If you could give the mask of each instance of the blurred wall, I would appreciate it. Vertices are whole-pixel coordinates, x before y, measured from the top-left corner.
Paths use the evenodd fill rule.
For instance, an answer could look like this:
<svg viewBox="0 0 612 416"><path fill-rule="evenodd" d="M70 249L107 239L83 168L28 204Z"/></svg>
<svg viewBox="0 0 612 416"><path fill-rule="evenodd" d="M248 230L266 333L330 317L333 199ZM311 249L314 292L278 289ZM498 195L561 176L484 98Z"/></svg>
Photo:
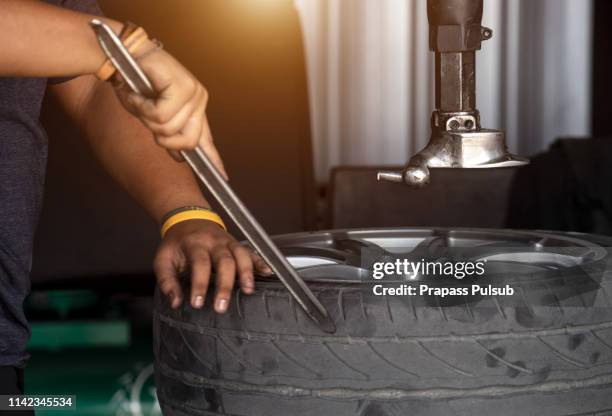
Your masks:
<svg viewBox="0 0 612 416"><path fill-rule="evenodd" d="M129 20L144 26L150 35L157 38L202 81L211 95L208 115L216 142L226 163L233 186L269 233L295 232L311 228L314 220L314 198L307 90L302 37L297 12L291 0L134 0L128 1L102 0L100 4L107 15L120 20ZM157 226L102 171L79 135L58 112L52 100L47 100L43 121L50 135L50 154L45 201L35 249L34 278L80 275L148 272L153 254L159 238Z"/></svg>

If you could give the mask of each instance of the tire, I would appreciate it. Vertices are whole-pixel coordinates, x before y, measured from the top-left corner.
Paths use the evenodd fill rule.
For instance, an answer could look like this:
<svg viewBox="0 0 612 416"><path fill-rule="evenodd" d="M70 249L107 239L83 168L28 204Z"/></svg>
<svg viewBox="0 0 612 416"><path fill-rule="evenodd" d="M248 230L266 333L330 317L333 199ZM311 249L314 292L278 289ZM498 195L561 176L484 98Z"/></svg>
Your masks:
<svg viewBox="0 0 612 416"><path fill-rule="evenodd" d="M586 256L579 275L570 267L560 280L559 273L539 274L538 284L509 273L506 278L520 293L516 301L491 296L451 306L430 303L419 305L402 297L365 297L362 283L311 278L308 285L332 315L338 330L332 335L321 332L305 315L278 281L259 280L256 293L247 297L236 291L230 310L222 317L206 309L197 311L187 306L172 310L164 297L156 294L154 322L158 398L165 416L220 415L243 416L315 416L488 415L612 415L612 275L607 267L610 257L606 249L601 257ZM580 244L595 249L612 246L612 240L602 237L536 233L466 230L374 230L350 232L342 231L281 237L277 240L281 247L311 246L317 241L326 246L340 238L356 240L379 233L423 233L436 237L460 234L480 241L483 232L491 239L525 238L531 244L539 238Z"/></svg>

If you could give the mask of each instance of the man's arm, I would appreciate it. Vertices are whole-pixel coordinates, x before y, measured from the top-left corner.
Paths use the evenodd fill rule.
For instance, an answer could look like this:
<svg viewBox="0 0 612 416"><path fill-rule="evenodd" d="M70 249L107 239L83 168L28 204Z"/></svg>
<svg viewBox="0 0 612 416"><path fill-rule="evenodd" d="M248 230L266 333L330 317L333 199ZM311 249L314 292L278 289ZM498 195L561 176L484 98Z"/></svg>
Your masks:
<svg viewBox="0 0 612 416"><path fill-rule="evenodd" d="M140 121L128 113L121 105L110 85L98 82L93 76L83 76L61 84L53 85L50 89L85 133L95 153L108 172L158 221L168 212L178 207L194 205L208 206L189 168L171 158L164 149L156 145L151 134ZM243 292L252 293L254 285L253 262L260 273L268 273L269 269L261 259L247 250L215 223L203 220L190 220L173 226L166 235L158 251L154 265L161 290L172 298L172 303L175 308L181 303L183 295L176 275L183 270L192 270L192 291L189 302L195 307L202 307L210 277L211 263L217 271L215 309L219 312L224 312L228 305L237 271Z"/></svg>
<svg viewBox="0 0 612 416"><path fill-rule="evenodd" d="M206 205L193 178L185 165L177 164L153 143L151 135L159 145L169 150L193 149L198 145L226 178L222 161L214 145L205 112L208 98L206 90L196 78L174 58L147 39L133 54L158 93L157 99L145 99L120 87L114 92L109 84L101 85L93 76L105 60L89 23L93 16L64 9L33 0L0 0L0 76L33 77L53 77L78 76L73 81L51 87L69 112L88 134L93 148L106 169L158 220L166 212L185 205ZM253 264L265 273L267 268L260 259L248 252L221 228L208 221L191 220L174 225L166 234L155 259L155 270L163 292L173 297L172 306L177 307L183 298L176 276L178 272L190 268L192 273L191 303L196 307L202 306L210 275L211 263L215 265L218 277L215 307L217 311L225 311L237 269L245 292L252 291ZM103 19L118 34L123 25L111 19Z"/></svg>
<svg viewBox="0 0 612 416"><path fill-rule="evenodd" d="M31 77L59 77L95 73L105 60L104 55L98 46L96 39L88 24L93 16L50 5L40 1L28 0L0 0L0 50L2 58L0 62L0 76ZM104 19L105 23L109 24L117 34L121 29L122 24L111 19Z"/></svg>
<svg viewBox="0 0 612 416"><path fill-rule="evenodd" d="M96 16L81 13L33 0L0 0L0 77L59 77L95 74L106 60L88 23ZM134 54L159 95L155 100L142 98L119 88L123 104L151 130L158 144L171 150L192 149L199 145L223 175L227 177L220 157L213 143L205 113L208 98L206 90L196 78L174 58L163 50L155 51L156 45L147 39ZM124 25L111 19L102 18L118 34Z"/></svg>

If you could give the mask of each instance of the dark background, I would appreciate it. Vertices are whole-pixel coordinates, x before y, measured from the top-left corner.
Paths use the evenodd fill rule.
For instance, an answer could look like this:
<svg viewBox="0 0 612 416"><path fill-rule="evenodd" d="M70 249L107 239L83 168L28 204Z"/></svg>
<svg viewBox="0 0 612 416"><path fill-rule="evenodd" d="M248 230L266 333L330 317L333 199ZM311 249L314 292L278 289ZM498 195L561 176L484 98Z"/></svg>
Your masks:
<svg viewBox="0 0 612 416"><path fill-rule="evenodd" d="M593 135L596 137L612 137L612 2L608 0L595 0L594 23L594 39L593 52L594 60L593 83Z"/></svg>

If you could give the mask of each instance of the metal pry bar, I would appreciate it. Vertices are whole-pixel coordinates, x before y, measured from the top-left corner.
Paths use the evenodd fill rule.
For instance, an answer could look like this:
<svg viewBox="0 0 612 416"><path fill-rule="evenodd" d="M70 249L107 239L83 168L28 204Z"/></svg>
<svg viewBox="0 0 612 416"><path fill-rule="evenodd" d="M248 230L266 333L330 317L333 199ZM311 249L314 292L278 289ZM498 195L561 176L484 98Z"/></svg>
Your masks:
<svg viewBox="0 0 612 416"><path fill-rule="evenodd" d="M196 175L203 183L261 256L265 260L293 297L306 313L324 332L335 333L335 325L328 312L289 263L271 239L224 179L201 148L192 150L180 152ZM157 95L150 81L110 27L98 19L94 19L90 23L105 54L111 61L133 91L146 97L154 99Z"/></svg>

